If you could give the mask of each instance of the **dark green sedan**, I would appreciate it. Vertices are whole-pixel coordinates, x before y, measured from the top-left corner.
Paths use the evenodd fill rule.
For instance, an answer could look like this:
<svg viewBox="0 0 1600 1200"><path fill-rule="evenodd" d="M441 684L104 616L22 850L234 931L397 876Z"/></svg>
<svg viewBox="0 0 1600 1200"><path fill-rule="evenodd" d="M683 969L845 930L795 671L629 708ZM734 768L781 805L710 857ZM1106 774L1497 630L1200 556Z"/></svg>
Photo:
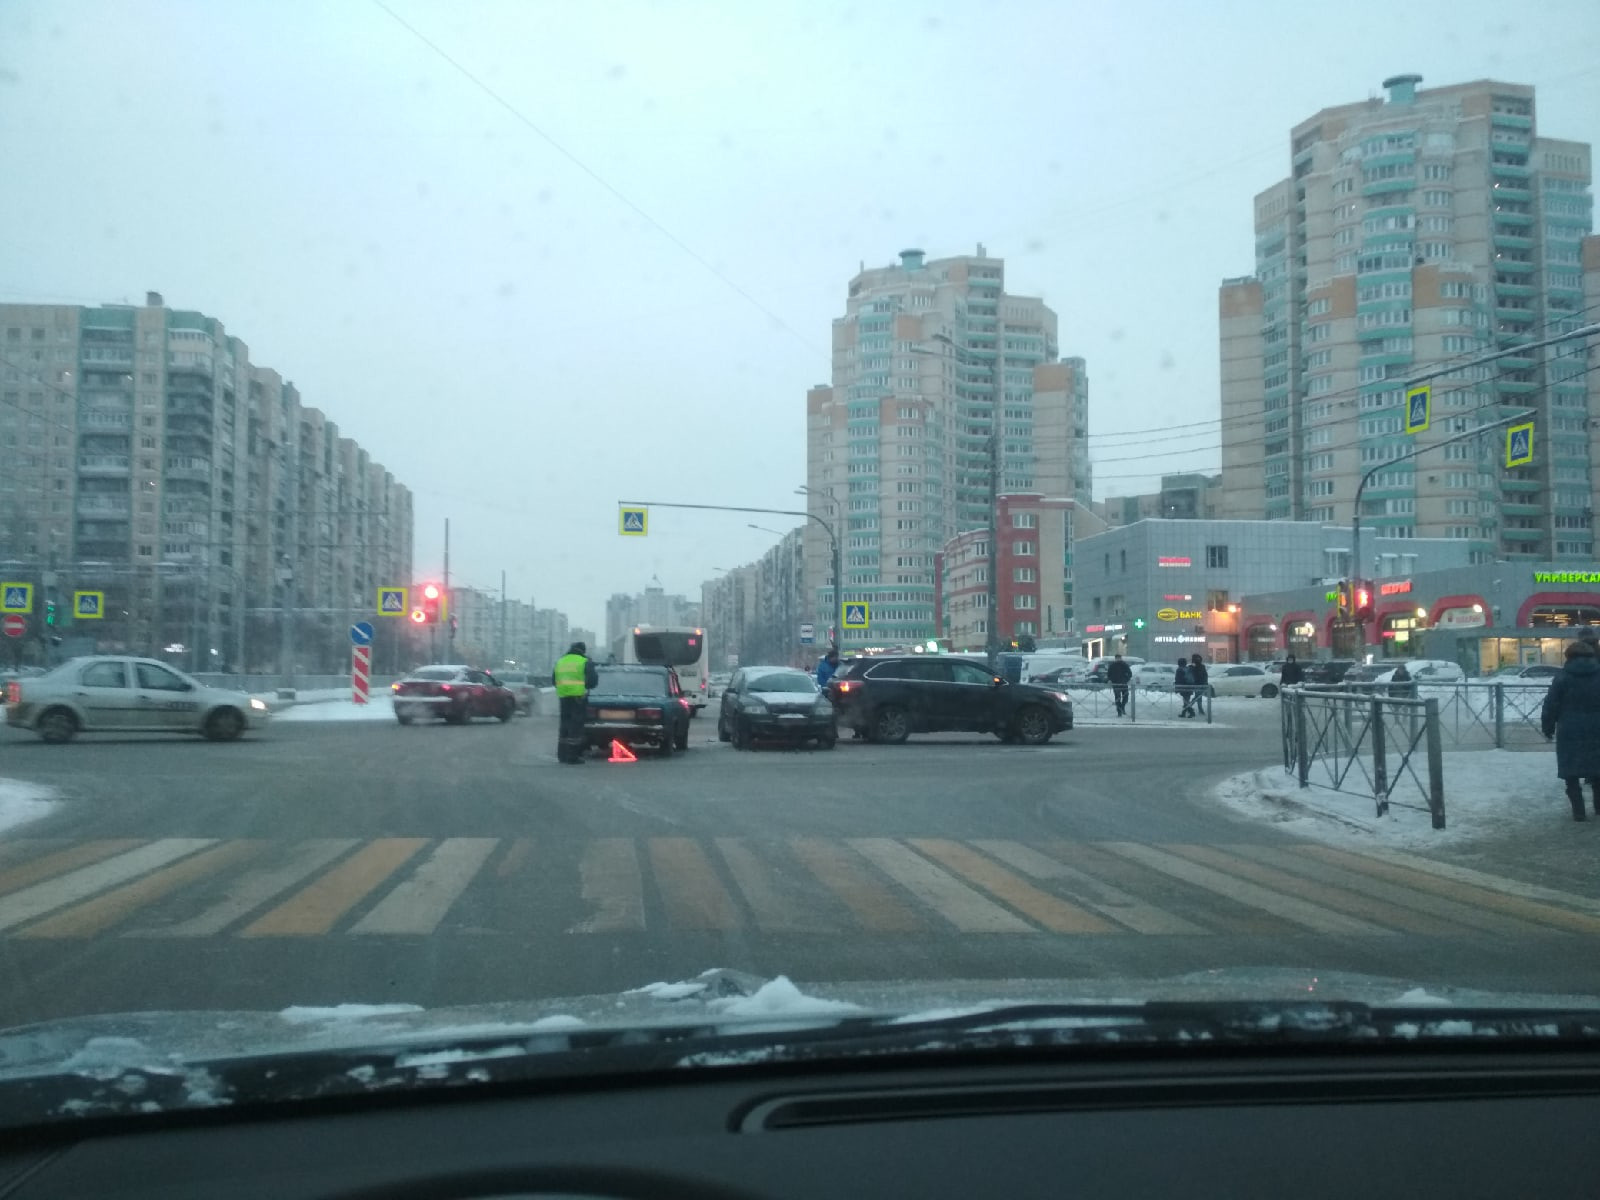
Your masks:
<svg viewBox="0 0 1600 1200"><path fill-rule="evenodd" d="M671 667L637 665L607 665L598 667L599 684L588 693L584 727L586 745L606 749L617 740L632 750L642 746L654 748L664 757L688 748L689 724L693 712Z"/></svg>

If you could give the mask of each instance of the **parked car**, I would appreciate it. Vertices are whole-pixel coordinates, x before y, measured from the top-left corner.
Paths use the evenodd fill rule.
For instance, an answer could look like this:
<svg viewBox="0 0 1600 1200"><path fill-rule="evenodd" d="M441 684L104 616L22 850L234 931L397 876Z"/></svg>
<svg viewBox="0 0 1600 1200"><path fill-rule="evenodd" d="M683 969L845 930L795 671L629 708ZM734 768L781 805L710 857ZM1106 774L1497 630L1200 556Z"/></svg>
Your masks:
<svg viewBox="0 0 1600 1200"><path fill-rule="evenodd" d="M1510 665L1500 668L1489 677L1491 681L1507 685L1547 688L1551 680L1561 673L1561 668L1551 664L1535 663L1522 665Z"/></svg>
<svg viewBox="0 0 1600 1200"><path fill-rule="evenodd" d="M1280 675L1268 669L1269 663L1246 663L1241 664L1213 664L1208 667L1208 676L1212 694L1216 696L1256 696L1271 698L1278 695L1280 688Z"/></svg>
<svg viewBox="0 0 1600 1200"><path fill-rule="evenodd" d="M517 711L515 694L486 671L465 665L437 664L418 668L391 685L395 715L400 724L407 725L418 719L441 719L452 724L466 724L475 717L493 717L508 723Z"/></svg>
<svg viewBox="0 0 1600 1200"><path fill-rule="evenodd" d="M210 687L157 660L123 656L77 657L42 675L11 679L5 684L6 724L32 730L48 743L65 743L81 732L194 732L216 741L234 740L250 729L263 727L270 718L267 703L242 693Z"/></svg>
<svg viewBox="0 0 1600 1200"><path fill-rule="evenodd" d="M964 659L936 655L882 656L855 660L828 684L840 724L862 732L869 741L899 743L915 732L975 731L992 733L1007 742L1041 744L1073 726L1073 705L1065 691L1031 684L1011 684L980 665Z"/></svg>
<svg viewBox="0 0 1600 1200"><path fill-rule="evenodd" d="M821 749L832 749L837 742L837 726L832 700L819 689L812 675L796 668L753 666L738 669L721 695L717 732L720 740L731 741L736 749L748 749L757 740L782 739L801 743L813 739Z"/></svg>
<svg viewBox="0 0 1600 1200"><path fill-rule="evenodd" d="M1336 658L1304 663L1305 675L1305 683L1314 686L1329 686L1339 684L1350 670L1358 665L1357 660L1346 658Z"/></svg>
<svg viewBox="0 0 1600 1200"><path fill-rule="evenodd" d="M1175 676L1176 663L1156 662L1140 662L1133 667L1133 685L1143 689L1170 690Z"/></svg>
<svg viewBox="0 0 1600 1200"><path fill-rule="evenodd" d="M1408 662L1407 667L1414 680L1423 683L1452 683L1466 679L1465 672L1459 664L1451 660L1419 659Z"/></svg>
<svg viewBox="0 0 1600 1200"><path fill-rule="evenodd" d="M516 701L516 711L523 715L531 715L535 704L538 689L533 676L526 671L516 670L494 672L494 678L512 693Z"/></svg>
<svg viewBox="0 0 1600 1200"><path fill-rule="evenodd" d="M653 747L663 758L687 749L692 712L690 698L685 695L675 671L665 666L609 664L597 666L598 684L588 692L584 726L585 743L590 747L608 747L615 740L631 749L642 746Z"/></svg>

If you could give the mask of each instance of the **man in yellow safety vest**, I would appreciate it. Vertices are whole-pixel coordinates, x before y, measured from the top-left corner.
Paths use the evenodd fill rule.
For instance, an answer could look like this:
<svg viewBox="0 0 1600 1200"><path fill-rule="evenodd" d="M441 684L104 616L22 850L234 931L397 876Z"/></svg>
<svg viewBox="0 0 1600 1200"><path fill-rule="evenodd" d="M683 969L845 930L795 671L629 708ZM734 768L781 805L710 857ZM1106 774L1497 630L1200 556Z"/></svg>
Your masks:
<svg viewBox="0 0 1600 1200"><path fill-rule="evenodd" d="M597 671L587 656L584 642L574 642L554 666L554 681L559 707L559 724L557 758L561 763L582 764L585 747L584 726L587 692L599 684Z"/></svg>

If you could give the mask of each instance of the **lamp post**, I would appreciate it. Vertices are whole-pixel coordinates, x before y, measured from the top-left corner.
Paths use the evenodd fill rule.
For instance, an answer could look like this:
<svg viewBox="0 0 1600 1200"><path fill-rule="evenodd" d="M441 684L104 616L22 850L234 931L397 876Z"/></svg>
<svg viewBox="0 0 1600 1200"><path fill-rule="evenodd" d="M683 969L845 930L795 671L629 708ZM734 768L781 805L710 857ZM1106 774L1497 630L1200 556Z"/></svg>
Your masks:
<svg viewBox="0 0 1600 1200"><path fill-rule="evenodd" d="M842 563L839 544L834 528L820 518L808 513L809 517L823 526L830 539L833 581L832 594L832 614L828 622L831 633L831 648L838 649L842 631ZM796 488L796 494L825 499L837 521L838 505L831 490L821 491L802 485Z"/></svg>

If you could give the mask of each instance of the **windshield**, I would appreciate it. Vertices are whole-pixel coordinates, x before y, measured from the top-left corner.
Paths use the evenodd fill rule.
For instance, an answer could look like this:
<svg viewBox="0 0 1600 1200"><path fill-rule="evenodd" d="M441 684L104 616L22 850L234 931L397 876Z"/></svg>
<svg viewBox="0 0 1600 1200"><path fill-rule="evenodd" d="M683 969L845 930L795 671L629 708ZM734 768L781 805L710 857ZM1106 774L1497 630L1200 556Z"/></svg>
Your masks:
<svg viewBox="0 0 1600 1200"><path fill-rule="evenodd" d="M1435 0L1292 4L781 0L746 2L0 0L0 1136L8 1129L9 1028L96 1018L96 1038L195 1037L194 1014L269 1048L476 1010L655 1026L715 999L745 1019L984 1003L1019 979L1062 998L1442 997L1464 991L1600 997L1600 724L1600 545L1600 239L1594 230L1594 148L1600 139L1600 4Z"/></svg>

